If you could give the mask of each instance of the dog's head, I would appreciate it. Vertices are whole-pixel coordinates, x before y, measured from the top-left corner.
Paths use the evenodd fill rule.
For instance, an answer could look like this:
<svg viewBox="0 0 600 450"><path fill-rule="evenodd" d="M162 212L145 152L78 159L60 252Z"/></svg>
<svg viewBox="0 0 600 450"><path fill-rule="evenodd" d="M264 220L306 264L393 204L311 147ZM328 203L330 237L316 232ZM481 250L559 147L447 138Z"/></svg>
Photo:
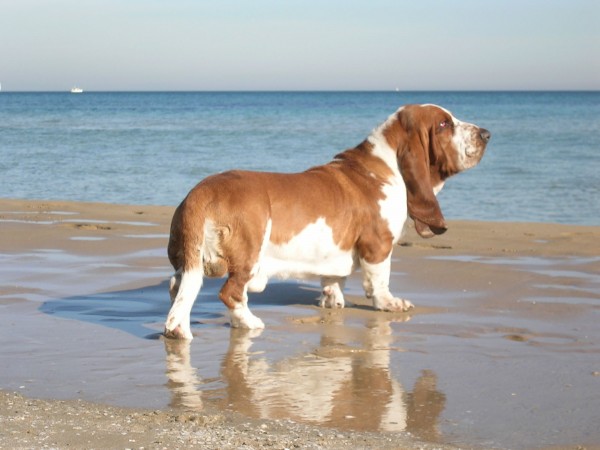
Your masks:
<svg viewBox="0 0 600 450"><path fill-rule="evenodd" d="M447 110L435 105L407 105L398 110L391 125L384 132L388 141L397 149L397 162L407 190L408 213L414 221L417 232L423 237L431 237L446 231L447 226L436 197L447 178L476 165L481 159L491 135L489 131L472 124L463 122L457 119Z"/></svg>

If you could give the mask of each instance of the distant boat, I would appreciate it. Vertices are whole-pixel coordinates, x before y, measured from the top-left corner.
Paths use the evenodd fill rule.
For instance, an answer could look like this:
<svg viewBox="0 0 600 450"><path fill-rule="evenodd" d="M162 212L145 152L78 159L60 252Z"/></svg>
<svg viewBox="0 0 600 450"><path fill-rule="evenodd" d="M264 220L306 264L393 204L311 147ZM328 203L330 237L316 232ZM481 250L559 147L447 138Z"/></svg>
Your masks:
<svg viewBox="0 0 600 450"><path fill-rule="evenodd" d="M83 89L78 87L74 87L72 88L71 88L70 92L73 93L83 93Z"/></svg>

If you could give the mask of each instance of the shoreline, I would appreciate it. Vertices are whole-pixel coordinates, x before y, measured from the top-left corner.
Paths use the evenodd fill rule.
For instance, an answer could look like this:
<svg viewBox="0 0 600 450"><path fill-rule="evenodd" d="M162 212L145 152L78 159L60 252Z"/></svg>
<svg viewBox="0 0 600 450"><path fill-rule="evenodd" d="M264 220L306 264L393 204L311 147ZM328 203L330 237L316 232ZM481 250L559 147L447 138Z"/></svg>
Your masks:
<svg viewBox="0 0 600 450"><path fill-rule="evenodd" d="M111 448L156 449L191 448L214 449L298 448L321 449L419 449L423 450L444 449L450 450L457 447L419 442L413 439L390 434L355 432L349 433L326 428L305 425L287 420L260 420L243 417L227 412L202 413L186 411L125 408L77 400L30 399L19 394L0 390L0 449L51 448Z"/></svg>
<svg viewBox="0 0 600 450"><path fill-rule="evenodd" d="M318 403L329 412L328 423L304 416L256 409L244 399L261 397L252 371L240 372L237 362L242 355L247 366L259 368L256 353L243 351L231 341L227 353L221 353L219 339L230 340L222 305L212 301L199 306L187 365L163 387L165 350L143 334L159 333L168 300L164 283L172 272L165 253L172 207L0 199L1 250L0 335L5 343L2 359L20 361L0 379L0 448L33 448L44 446L160 448L195 445L199 448L418 448L505 448L511 445L489 439L499 426L521 434L520 424L507 421L504 415L535 403L560 386L556 399L569 411L576 406L584 413L593 405L590 388L598 387L600 367L589 360L600 351L600 338L593 321L599 307L598 282L600 227L536 223L450 221L447 234L423 241L411 229L394 252L392 288L414 297L417 308L412 316L375 314L360 295L360 278L350 277L348 298L354 306L333 313L313 307L305 286L277 285L249 301L267 320L267 331L247 344L261 349L271 367L262 375L283 386L290 381L280 364L297 365L313 354L334 362L340 371L354 371L352 377L376 374L371 367L384 365L388 401L402 392L404 409L392 414L408 414L403 431L364 430L332 419L335 408L360 400L370 403L370 392L345 391L348 380L336 379L338 396ZM593 423L581 423L581 414L567 412L564 426L581 427L561 438L549 431L557 425L541 411L531 416L529 425L548 435L539 447L600 448L600 436ZM219 373L225 386L244 379L244 392L208 394L201 410L190 411L187 394L198 392L198 380L180 378L189 371ZM69 305L117 305L125 295L141 304L152 297L150 318L121 317L111 323L99 308L78 312L68 311ZM555 359L560 363L561 377L529 386L501 376L503 363L528 360L528 369L520 368L525 378L537 370L551 370ZM410 401L434 381L435 402L429 412L432 422L415 423ZM483 375L455 382L450 374L459 373L469 360L452 363L444 354L458 351L472 359ZM500 423L476 422L473 436L468 433L466 408L485 410L493 405ZM86 355L85 365L71 370L73 378L58 390L63 371L47 364L76 364ZM125 345L127 358L141 357L140 368L129 369L114 364ZM167 376L180 366L186 354L166 352ZM113 397L104 389L105 377L96 372L109 369L115 376ZM206 349L215 352L215 367L198 368ZM157 387L127 389L127 379L147 372L136 385ZM106 349L103 357L85 354L86 344ZM159 407L142 405L148 392L161 394L153 400ZM279 299L283 287L295 297L282 305ZM479 382L482 391L496 385L488 394L474 395ZM177 395L178 402L170 406L162 398ZM382 355L372 349L399 347ZM37 350L40 362L24 358ZM130 391L116 402L120 388ZM187 391L175 394L173 382ZM367 366L363 355L376 357ZM114 405L132 401L133 408ZM137 312L125 305L122 314ZM278 344L284 335L292 344ZM378 411L380 418L393 412ZM89 315L101 317L86 323ZM372 329L380 332L373 341ZM293 353L299 348L303 360ZM176 357L178 366L168 365ZM270 348L273 341L282 349Z"/></svg>

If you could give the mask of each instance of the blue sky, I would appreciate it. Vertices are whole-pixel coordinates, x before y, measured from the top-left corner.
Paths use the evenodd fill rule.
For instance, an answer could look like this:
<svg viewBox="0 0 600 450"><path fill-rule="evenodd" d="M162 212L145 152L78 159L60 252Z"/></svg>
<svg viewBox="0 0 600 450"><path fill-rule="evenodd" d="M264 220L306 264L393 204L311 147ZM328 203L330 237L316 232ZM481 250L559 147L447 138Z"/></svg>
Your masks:
<svg viewBox="0 0 600 450"><path fill-rule="evenodd" d="M600 89L600 2L596 0L411 0L210 0L2 0L0 7L0 80L3 90L66 90L76 84L87 90L344 90L563 89Z"/></svg>

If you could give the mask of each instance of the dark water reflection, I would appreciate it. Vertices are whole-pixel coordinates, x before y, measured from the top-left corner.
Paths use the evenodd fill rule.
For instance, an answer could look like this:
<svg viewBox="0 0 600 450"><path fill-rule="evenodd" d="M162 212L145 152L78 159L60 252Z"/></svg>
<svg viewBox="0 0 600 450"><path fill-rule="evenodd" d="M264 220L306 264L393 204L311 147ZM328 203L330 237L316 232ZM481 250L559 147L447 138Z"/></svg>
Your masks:
<svg viewBox="0 0 600 450"><path fill-rule="evenodd" d="M436 441L440 437L439 422L447 397L439 390L436 373L428 369L417 371L411 386L404 386L399 377L404 349L399 347L392 328L392 321L401 322L410 318L354 308L353 312L322 310L313 306L316 295L313 286L291 282L273 283L262 296L253 300L253 308L267 323L267 330L250 331L229 328L227 312L216 296L222 281L207 279L194 309L192 330L196 338L191 342L164 339L160 332L168 306L166 281L143 288L90 294L46 301L39 308L44 313L112 328L145 340L162 339L166 353L166 374L171 408L202 410L208 403L219 408L233 410L250 417L269 419L286 419L345 430L384 431L409 431L425 440ZM155 371L155 361L146 361L146 370ZM138 396L151 395L141 389ZM114 367L111 371L118 372L124 368Z"/></svg>

